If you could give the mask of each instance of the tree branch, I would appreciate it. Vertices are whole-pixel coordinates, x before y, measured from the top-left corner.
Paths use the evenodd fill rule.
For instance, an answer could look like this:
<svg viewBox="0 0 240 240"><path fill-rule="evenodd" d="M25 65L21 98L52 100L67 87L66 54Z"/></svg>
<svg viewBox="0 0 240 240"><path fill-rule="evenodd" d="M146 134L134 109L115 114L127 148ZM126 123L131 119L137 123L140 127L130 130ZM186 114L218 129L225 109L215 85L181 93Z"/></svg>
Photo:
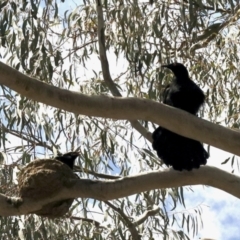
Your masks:
<svg viewBox="0 0 240 240"><path fill-rule="evenodd" d="M155 206L154 208L146 211L136 220L135 220L133 224L135 225L139 225L145 222L145 221L149 216L153 216L157 214L158 213L159 213L160 208Z"/></svg>
<svg viewBox="0 0 240 240"><path fill-rule="evenodd" d="M125 214L120 208L116 207L111 203L107 201L104 201L104 203L110 207L119 214L123 222L128 228L131 234L132 239L135 240L141 240L141 238L134 224L130 221L128 216L125 215Z"/></svg>
<svg viewBox="0 0 240 240"><path fill-rule="evenodd" d="M170 169L163 171L156 171L125 177L120 179L104 181L85 179L70 179L71 184L68 184L69 188L64 188L51 198L41 199L43 200L19 199L11 201L11 199L0 193L0 216L9 216L27 214L34 212L42 208L42 206L50 202L55 201L72 198L91 198L104 201L125 197L138 193L155 189L164 188L170 188L189 185L197 185L201 184L211 186L222 190L240 199L240 177L234 175L214 167L204 166L199 169L188 172L186 171L181 172ZM13 202L19 202L16 204Z"/></svg>
<svg viewBox="0 0 240 240"><path fill-rule="evenodd" d="M192 1L191 5L192 4L194 5L201 10L202 9L213 11L223 13L229 13L229 14L231 13L231 9L227 8L229 9L219 8L220 7L215 8L210 6L204 5L201 1L201 5L199 5L196 1ZM184 5L188 6L190 4L188 0L183 0L183 2L187 3ZM177 3L180 4L182 3Z"/></svg>
<svg viewBox="0 0 240 240"><path fill-rule="evenodd" d="M240 5L236 5L236 6L234 9L234 15L230 15L225 21L220 23L216 23L211 25L206 29L205 30L203 34L198 36L196 40L196 44L193 45L190 49L190 53L193 54L197 50L206 47L209 43L210 42L215 39L221 30L225 27L232 23L237 21L239 19L240 15Z"/></svg>
<svg viewBox="0 0 240 240"><path fill-rule="evenodd" d="M122 96L111 77L111 75L109 69L109 65L106 52L105 40L104 25L103 13L101 1L96 1L97 3L96 5L98 17L98 38L100 57L102 70L105 83L107 84L110 90L113 95L118 97L122 97ZM130 122L133 128L135 129L147 139L151 142L152 142L152 140L151 133L144 128L137 120L131 120Z"/></svg>
<svg viewBox="0 0 240 240"><path fill-rule="evenodd" d="M101 1L97 0L96 1L96 5L98 17L98 36L99 50L100 54L101 66L103 74L104 80L108 86L113 95L121 97L121 93L119 91L116 87L111 77L109 69L109 65L106 53L105 39L104 28L104 24L102 6Z"/></svg>
<svg viewBox="0 0 240 240"><path fill-rule="evenodd" d="M101 223L93 219L80 217L70 216L69 219L81 221L90 223L94 225L96 226L94 227L101 228L107 229L107 228L101 225Z"/></svg>
<svg viewBox="0 0 240 240"><path fill-rule="evenodd" d="M118 179L123 177L121 176L117 176L106 174L98 173L94 171L90 170L86 168L82 168L78 166L76 166L75 165L74 170L76 170L76 172L82 172L93 175L94 176L98 178L113 179Z"/></svg>
<svg viewBox="0 0 240 240"><path fill-rule="evenodd" d="M139 119L153 122L181 135L187 137L203 142L240 156L240 133L196 117L184 111L147 99L110 97L106 96L90 96L56 87L27 76L1 62L0 63L0 83L25 96L36 101L71 112L84 115L107 118L132 120Z"/></svg>
<svg viewBox="0 0 240 240"><path fill-rule="evenodd" d="M25 140L25 141L31 143L34 147L34 145L39 146L45 147L46 148L51 151L52 151L52 146L47 145L44 141L44 143L38 140L38 139L31 135L32 136L25 136L27 135L23 132L20 132L13 130L8 129L7 127L2 124L1 124L0 128L1 128L6 132L12 135L22 139ZM35 140L30 139L31 137L36 139L33 139Z"/></svg>

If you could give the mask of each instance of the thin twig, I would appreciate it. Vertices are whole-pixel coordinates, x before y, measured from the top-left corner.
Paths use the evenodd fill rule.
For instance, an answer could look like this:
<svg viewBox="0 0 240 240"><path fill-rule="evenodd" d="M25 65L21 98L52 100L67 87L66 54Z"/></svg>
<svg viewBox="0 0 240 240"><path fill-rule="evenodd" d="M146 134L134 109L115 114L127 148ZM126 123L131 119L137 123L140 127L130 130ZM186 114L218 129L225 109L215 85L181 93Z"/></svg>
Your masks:
<svg viewBox="0 0 240 240"><path fill-rule="evenodd" d="M123 221L123 222L128 228L131 234L133 240L141 240L141 237L137 230L135 226L129 219L125 214L120 208L116 207L111 203L109 201L105 201L103 202L119 214Z"/></svg>
<svg viewBox="0 0 240 240"><path fill-rule="evenodd" d="M24 133L20 133L14 130L10 130L7 128L2 124L1 123L1 128L5 130L4 131L12 135L22 139L34 145L35 146L41 146L46 148L52 151L52 147L47 145L47 144L40 142L37 138L32 135L30 136L35 139L33 140L29 139L29 135L28 137L24 136L25 135Z"/></svg>
<svg viewBox="0 0 240 240"><path fill-rule="evenodd" d="M86 168L81 168L77 166L75 166L74 169L78 170L75 172L82 172L93 175L96 177L107 179L118 179L123 177L121 176L116 176L105 174L98 173L94 171L90 170Z"/></svg>
<svg viewBox="0 0 240 240"><path fill-rule="evenodd" d="M101 227L101 223L95 220L87 218L80 217L70 216L69 219L82 221L87 222L94 224L97 228L101 228L108 229L106 227L102 226Z"/></svg>
<svg viewBox="0 0 240 240"><path fill-rule="evenodd" d="M146 211L136 220L132 223L137 226L143 223L144 223L144 222L149 216L153 216L157 214L158 213L159 213L160 208L158 207L153 207L155 208Z"/></svg>

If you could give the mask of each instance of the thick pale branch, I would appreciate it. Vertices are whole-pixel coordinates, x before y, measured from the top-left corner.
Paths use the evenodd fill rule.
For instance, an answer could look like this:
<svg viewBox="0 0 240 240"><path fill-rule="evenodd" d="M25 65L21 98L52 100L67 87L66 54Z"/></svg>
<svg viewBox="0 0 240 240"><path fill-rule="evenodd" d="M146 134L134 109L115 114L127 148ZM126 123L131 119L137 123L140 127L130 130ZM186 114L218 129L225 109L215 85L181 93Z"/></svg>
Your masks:
<svg viewBox="0 0 240 240"><path fill-rule="evenodd" d="M58 88L42 82L36 79L28 77L3 63L0 62L0 83L21 94L29 98L42 103L71 112L84 115L108 118L133 120L138 119L150 121L154 122L172 131L184 136L201 141L234 154L240 155L240 133L209 122L198 118L188 113L157 102L146 99L109 97L105 96L90 96Z"/></svg>
<svg viewBox="0 0 240 240"><path fill-rule="evenodd" d="M236 176L235 175L211 166L203 166L199 169L188 172L188 171L179 172L181 171L175 171L172 169L168 169L164 171L156 171L144 173L123 178L114 180L104 181L83 180L78 181L75 187L75 194L73 188L71 191L71 196L68 197L79 197L81 191L81 197L88 197L97 199L105 201L128 196L134 194L155 189L164 188L168 188L184 186L189 185L199 185L199 184L212 186L227 192L239 198L240 198L240 177Z"/></svg>
<svg viewBox="0 0 240 240"><path fill-rule="evenodd" d="M32 201L29 199L23 199L23 203L15 206L9 203L8 198L1 194L0 197L0 215L5 216L27 214L35 211L41 209L43 205L53 201L69 198L76 198L80 197L85 198L91 198L105 201L124 197L138 193L155 189L176 187L190 185L200 185L198 184L208 185L222 190L240 198L240 177L234 175L214 167L204 166L199 169L189 172L185 171L181 172L172 170L172 169L161 172L162 171L155 171L127 177L119 179L106 181L94 180L86 179L72 180L73 186L71 183L69 189L65 188L55 196L44 200Z"/></svg>

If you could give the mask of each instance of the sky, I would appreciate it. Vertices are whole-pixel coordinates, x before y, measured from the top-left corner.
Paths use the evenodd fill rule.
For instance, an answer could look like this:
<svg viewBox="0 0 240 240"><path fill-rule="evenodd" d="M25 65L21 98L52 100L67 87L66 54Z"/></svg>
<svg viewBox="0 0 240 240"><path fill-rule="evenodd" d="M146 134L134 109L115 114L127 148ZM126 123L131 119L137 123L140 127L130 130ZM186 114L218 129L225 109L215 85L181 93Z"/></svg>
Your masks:
<svg viewBox="0 0 240 240"><path fill-rule="evenodd" d="M189 211L197 206L201 206L202 212L203 229L199 231L199 233L196 237L191 239L195 240L203 238L209 238L219 240L235 240L239 239L240 234L240 230L239 226L240 218L239 211L236 210L240 208L240 203L239 199L221 190L212 187L206 186L199 185L195 186L191 186L192 191L188 191L185 186L184 196L186 209L182 206L179 205L174 211L183 211L189 209ZM207 164L208 165L214 166L226 171L231 172L232 170L230 162L224 165L220 164L228 158L232 156L232 154L213 147L211 147L210 158ZM236 176L240 173L235 172Z"/></svg>
<svg viewBox="0 0 240 240"><path fill-rule="evenodd" d="M201 203L206 206L203 209L203 217L204 227L199 236L211 238L219 240L239 240L240 232L239 224L240 222L240 216L239 211L240 207L240 203L239 199L221 190L211 187L193 186L194 193L188 192L185 196L186 201L186 205L191 204L192 201L196 204ZM232 157L232 154L213 147L211 147L210 158L208 161L208 165L214 166L231 173L232 169L230 162L226 164L222 165L221 163L229 157ZM239 175L239 171L235 171L234 174Z"/></svg>

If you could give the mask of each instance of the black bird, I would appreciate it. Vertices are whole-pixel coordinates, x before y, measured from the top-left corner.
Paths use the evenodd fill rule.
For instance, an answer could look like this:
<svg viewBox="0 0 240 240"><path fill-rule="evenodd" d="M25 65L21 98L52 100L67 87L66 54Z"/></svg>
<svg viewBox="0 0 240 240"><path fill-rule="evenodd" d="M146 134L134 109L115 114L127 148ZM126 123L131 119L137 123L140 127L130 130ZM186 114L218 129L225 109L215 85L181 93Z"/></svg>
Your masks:
<svg viewBox="0 0 240 240"><path fill-rule="evenodd" d="M174 169L181 171L184 169L191 171L194 168L198 168L202 165L206 165L209 154L205 150L200 142L192 139L181 136L166 129L160 126L152 133L153 143L153 149L156 150L158 155L163 161L167 166L173 166ZM165 65L161 66L170 69L174 73L175 77L171 83L167 85L163 93L163 103L186 111L194 115L196 115L199 109L204 103L205 97L203 92L189 77L188 71L184 65L180 63L172 63L174 64Z"/></svg>
<svg viewBox="0 0 240 240"><path fill-rule="evenodd" d="M192 114L196 114L204 102L205 98L203 91L192 81L189 77L188 71L184 65L179 63L172 63L174 64L165 65L161 66L172 70L175 76L171 84L167 85L163 93L163 103L186 111Z"/></svg>
<svg viewBox="0 0 240 240"><path fill-rule="evenodd" d="M73 169L75 159L79 156L79 153L77 152L69 152L67 153L63 154L65 155L55 157L55 159L56 159L67 165L72 169Z"/></svg>

